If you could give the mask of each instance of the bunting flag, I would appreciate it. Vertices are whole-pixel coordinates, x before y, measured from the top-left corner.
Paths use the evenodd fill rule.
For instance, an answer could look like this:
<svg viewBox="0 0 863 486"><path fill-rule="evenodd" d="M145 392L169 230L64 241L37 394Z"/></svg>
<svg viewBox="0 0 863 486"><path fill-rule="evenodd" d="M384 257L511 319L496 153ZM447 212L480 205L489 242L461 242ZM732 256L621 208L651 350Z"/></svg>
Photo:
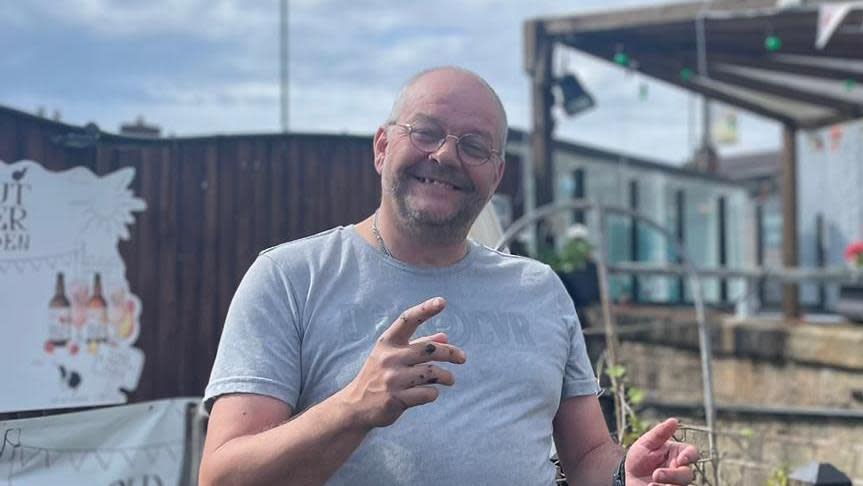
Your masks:
<svg viewBox="0 0 863 486"><path fill-rule="evenodd" d="M132 478L136 484L144 484L147 477L151 484L178 485L184 474L183 466L197 461L185 460L186 450L200 450L200 444L194 447L187 443L186 422L192 418L188 411L201 401L197 398L183 398L29 419L0 422L0 429L5 440L0 448L0 483L23 486L62 485L125 484Z"/></svg>
<svg viewBox="0 0 863 486"><path fill-rule="evenodd" d="M0 258L0 273L7 273L14 269L18 273L25 273L38 272L44 269L55 271L59 268L67 268L73 265L80 254L80 249L72 249L72 250L50 255L28 257L26 258L4 259Z"/></svg>
<svg viewBox="0 0 863 486"><path fill-rule="evenodd" d="M838 28L852 10L859 9L863 9L863 2L859 1L826 4L819 5L818 18L815 46L818 49L823 49L828 43Z"/></svg>

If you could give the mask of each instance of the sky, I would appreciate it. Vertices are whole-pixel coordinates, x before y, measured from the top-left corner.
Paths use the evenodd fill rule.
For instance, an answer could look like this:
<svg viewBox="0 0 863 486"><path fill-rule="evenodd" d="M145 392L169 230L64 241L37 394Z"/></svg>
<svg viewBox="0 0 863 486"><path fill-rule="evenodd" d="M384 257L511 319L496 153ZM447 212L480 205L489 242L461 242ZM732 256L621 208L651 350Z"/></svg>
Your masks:
<svg viewBox="0 0 863 486"><path fill-rule="evenodd" d="M0 74L0 105L34 113L41 108L49 115L58 110L64 122L79 125L94 121L104 131L117 132L120 124L140 117L161 127L164 134L177 136L275 132L280 131L279 0L29 0L0 2ZM512 128L530 129L529 79L523 68L522 27L526 19L663 3L655 0L535 0L531 1L445 0L430 2L394 2L390 0L289 0L289 129L296 132L371 134L386 117L400 85L415 72L433 66L455 64L483 75L502 97ZM557 67L573 70L597 100L596 108L570 119L556 112L558 138L675 165L686 161L699 137L699 102L688 93L572 51L558 51L554 59ZM735 145L720 146L721 155L779 148L780 127L767 119L738 112L739 139ZM719 116L729 109L721 106L714 110ZM642 83L647 85L646 97L640 95Z"/></svg>

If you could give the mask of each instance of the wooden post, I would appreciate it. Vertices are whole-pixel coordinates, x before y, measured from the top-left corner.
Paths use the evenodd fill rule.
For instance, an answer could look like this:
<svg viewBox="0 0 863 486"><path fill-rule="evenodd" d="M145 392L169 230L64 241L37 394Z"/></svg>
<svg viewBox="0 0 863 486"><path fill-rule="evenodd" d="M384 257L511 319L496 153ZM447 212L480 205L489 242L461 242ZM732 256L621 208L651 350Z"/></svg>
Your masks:
<svg viewBox="0 0 863 486"><path fill-rule="evenodd" d="M782 263L785 268L797 267L798 263L797 189L797 167L796 128L788 124L784 124L783 130L782 184L783 238ZM782 302L783 315L786 320L796 320L800 316L799 293L799 283L787 283L783 285Z"/></svg>
<svg viewBox="0 0 863 486"><path fill-rule="evenodd" d="M546 35L544 24L540 20L525 23L525 68L531 78L532 130L531 134L532 156L535 172L536 205L539 207L554 201L553 168L551 142L553 123L551 115L552 95L550 90L551 84L551 70L553 43L550 37Z"/></svg>

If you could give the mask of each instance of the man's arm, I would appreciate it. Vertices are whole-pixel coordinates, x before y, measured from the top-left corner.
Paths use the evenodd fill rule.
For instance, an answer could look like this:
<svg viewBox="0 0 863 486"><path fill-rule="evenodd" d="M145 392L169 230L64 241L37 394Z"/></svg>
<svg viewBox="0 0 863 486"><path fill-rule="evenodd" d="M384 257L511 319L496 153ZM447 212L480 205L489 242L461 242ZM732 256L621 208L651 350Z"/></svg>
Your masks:
<svg viewBox="0 0 863 486"><path fill-rule="evenodd" d="M554 420L554 435L559 457L567 475L573 484L592 486L610 485L624 450L611 440L597 397L590 395L565 399L561 404ZM679 485L687 485L695 478L691 467L699 458L698 452L692 445L671 440L678 426L677 419L668 419L642 435L630 448L626 458L625 477L627 486L643 486L656 483Z"/></svg>
<svg viewBox="0 0 863 486"><path fill-rule="evenodd" d="M623 449L612 441L601 410L598 399L594 394L567 398L562 401L553 422L555 444L560 461L570 483L582 486L607 486L611 484L613 474L623 456Z"/></svg>
<svg viewBox="0 0 863 486"><path fill-rule="evenodd" d="M293 418L291 406L277 399L249 394L223 396L216 401L211 414L201 467L200 480L202 485L252 485L289 484L308 485L323 484L350 456L371 429L392 425L406 409L436 400L439 391L430 384L453 385L454 378L451 372L429 363L433 361L445 361L458 364L464 363L466 358L462 350L448 344L446 336L441 333L412 341L408 341L419 325L443 310L446 301L436 297L407 310L382 334L357 376L345 388Z"/></svg>
<svg viewBox="0 0 863 486"><path fill-rule="evenodd" d="M200 475L201 485L307 484L323 484L359 445L370 429L354 420L345 402L337 394L295 417L291 417L292 409L282 401L261 395L239 394L220 397L214 405L209 422Z"/></svg>

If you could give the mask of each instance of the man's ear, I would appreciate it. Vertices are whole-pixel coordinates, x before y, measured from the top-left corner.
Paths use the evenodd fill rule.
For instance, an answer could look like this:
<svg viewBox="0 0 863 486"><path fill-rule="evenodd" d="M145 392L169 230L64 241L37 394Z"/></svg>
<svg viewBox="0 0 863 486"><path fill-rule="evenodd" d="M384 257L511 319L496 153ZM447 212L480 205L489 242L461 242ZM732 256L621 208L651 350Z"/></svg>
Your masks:
<svg viewBox="0 0 863 486"><path fill-rule="evenodd" d="M500 163L496 165L494 175L493 185L494 189L491 193L492 195L496 191L501 181L505 171L505 154L500 154ZM493 161L489 161L488 163L493 163Z"/></svg>
<svg viewBox="0 0 863 486"><path fill-rule="evenodd" d="M378 127L378 129L374 137L373 143L374 163L376 172L380 175L382 173L384 160L386 155L386 151L388 146L387 132L384 126Z"/></svg>

